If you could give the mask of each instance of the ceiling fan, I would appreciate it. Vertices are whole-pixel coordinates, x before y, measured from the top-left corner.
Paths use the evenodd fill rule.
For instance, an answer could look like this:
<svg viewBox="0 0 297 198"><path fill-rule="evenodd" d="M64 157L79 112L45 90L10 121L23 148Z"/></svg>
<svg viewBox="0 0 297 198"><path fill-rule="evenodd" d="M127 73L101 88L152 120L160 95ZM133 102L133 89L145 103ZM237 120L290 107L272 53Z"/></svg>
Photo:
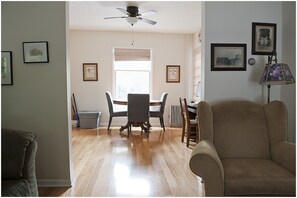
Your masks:
<svg viewBox="0 0 297 198"><path fill-rule="evenodd" d="M106 17L103 19L109 19L124 18L126 19L128 23L132 25L132 26L140 20L149 24L154 25L158 22L151 20L142 17L144 16L148 16L156 14L157 13L153 10L151 10L141 13L139 13L138 7L134 6L128 6L126 9L126 10L122 8L116 8L120 11L125 14L126 14L126 16L112 17Z"/></svg>

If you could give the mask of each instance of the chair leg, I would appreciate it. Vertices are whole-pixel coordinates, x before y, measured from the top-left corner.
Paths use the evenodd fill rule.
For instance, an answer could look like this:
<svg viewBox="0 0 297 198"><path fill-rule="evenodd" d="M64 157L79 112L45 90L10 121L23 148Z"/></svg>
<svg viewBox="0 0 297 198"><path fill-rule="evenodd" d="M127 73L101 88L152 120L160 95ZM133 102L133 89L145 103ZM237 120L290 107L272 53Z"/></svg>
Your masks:
<svg viewBox="0 0 297 198"><path fill-rule="evenodd" d="M165 127L163 117L160 117L159 120L160 120L160 124L163 129L163 131L165 131Z"/></svg>
<svg viewBox="0 0 297 198"><path fill-rule="evenodd" d="M182 127L182 135L181 142L184 142L185 130L184 124Z"/></svg>
<svg viewBox="0 0 297 198"><path fill-rule="evenodd" d="M128 138L129 138L131 131L131 123L129 123L128 130Z"/></svg>
<svg viewBox="0 0 297 198"><path fill-rule="evenodd" d="M149 134L150 132L149 127L146 128L147 138L149 138ZM150 125L149 121L148 123L148 127Z"/></svg>
<svg viewBox="0 0 297 198"><path fill-rule="evenodd" d="M198 126L196 126L196 142L197 144L200 140L200 137L199 130Z"/></svg>
<svg viewBox="0 0 297 198"><path fill-rule="evenodd" d="M112 116L111 115L109 119L108 130L109 130L112 120Z"/></svg>
<svg viewBox="0 0 297 198"><path fill-rule="evenodd" d="M186 132L187 138L187 144L186 142L188 148L189 146L190 136L190 132L188 131Z"/></svg>

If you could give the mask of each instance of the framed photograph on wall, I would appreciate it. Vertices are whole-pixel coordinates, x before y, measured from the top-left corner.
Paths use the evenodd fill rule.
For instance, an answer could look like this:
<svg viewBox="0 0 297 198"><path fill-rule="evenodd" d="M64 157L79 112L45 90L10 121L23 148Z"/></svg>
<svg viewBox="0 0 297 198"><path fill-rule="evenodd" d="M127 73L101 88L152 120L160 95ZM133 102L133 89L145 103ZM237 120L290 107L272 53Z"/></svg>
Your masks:
<svg viewBox="0 0 297 198"><path fill-rule="evenodd" d="M277 24L273 23L261 23L253 22L252 25L252 54L257 55L265 55L274 54L276 50L276 40L277 28Z"/></svg>
<svg viewBox="0 0 297 198"><path fill-rule="evenodd" d="M98 81L98 64L96 63L83 63L83 81Z"/></svg>
<svg viewBox="0 0 297 198"><path fill-rule="evenodd" d="M169 83L179 83L180 81L180 66L178 65L167 65L166 70L166 82Z"/></svg>
<svg viewBox="0 0 297 198"><path fill-rule="evenodd" d="M232 44L218 43L215 43L211 44L211 71L245 71L246 69L246 44L236 44L230 43Z"/></svg>
<svg viewBox="0 0 297 198"><path fill-rule="evenodd" d="M13 81L12 58L12 51L2 51L1 54L1 81L2 85L13 85Z"/></svg>
<svg viewBox="0 0 297 198"><path fill-rule="evenodd" d="M48 42L46 41L37 41L35 42L23 42L23 55L24 63L48 63L49 61L48 46Z"/></svg>

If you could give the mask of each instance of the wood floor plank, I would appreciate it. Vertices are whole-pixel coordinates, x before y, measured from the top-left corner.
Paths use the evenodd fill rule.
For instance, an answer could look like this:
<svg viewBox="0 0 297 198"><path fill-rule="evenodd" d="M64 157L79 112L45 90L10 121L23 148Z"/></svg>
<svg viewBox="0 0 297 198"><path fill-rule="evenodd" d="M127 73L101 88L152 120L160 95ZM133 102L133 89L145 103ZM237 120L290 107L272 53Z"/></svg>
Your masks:
<svg viewBox="0 0 297 198"><path fill-rule="evenodd" d="M86 197L112 197L119 196L123 197L140 196L160 197L165 196L180 196L187 197L204 196L203 185L191 171L188 164L192 150L186 147L186 144L181 142L181 129L175 128L167 128L165 132L160 128L153 128L148 139L138 128L133 128L129 139L126 132L119 133L118 128L112 128L111 132L103 128L96 129L74 129L72 134L73 152L75 182L71 188L51 187L39 187L39 192L40 196L64 196L71 197L75 196Z"/></svg>

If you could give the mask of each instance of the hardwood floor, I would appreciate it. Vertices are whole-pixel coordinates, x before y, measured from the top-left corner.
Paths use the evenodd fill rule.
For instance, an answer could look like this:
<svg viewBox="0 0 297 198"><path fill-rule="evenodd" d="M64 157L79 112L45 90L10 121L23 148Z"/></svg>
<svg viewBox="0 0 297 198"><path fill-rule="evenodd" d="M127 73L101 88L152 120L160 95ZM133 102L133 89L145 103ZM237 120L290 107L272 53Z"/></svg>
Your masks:
<svg viewBox="0 0 297 198"><path fill-rule="evenodd" d="M191 172L188 164L192 149L187 148L185 143L181 143L181 129L173 128L166 128L165 132L160 128L152 128L149 139L146 138L146 135L141 133L139 128L132 128L132 134L128 140L126 131L120 133L118 127L114 127L108 134L106 128L94 129L73 129L73 153L75 181L71 188L59 187L39 187L39 196L79 196L83 197L100 196L106 197L123 196L127 197L136 196L152 196L156 197L169 196L189 196L193 197L198 196L204 196L203 186L196 176Z"/></svg>

